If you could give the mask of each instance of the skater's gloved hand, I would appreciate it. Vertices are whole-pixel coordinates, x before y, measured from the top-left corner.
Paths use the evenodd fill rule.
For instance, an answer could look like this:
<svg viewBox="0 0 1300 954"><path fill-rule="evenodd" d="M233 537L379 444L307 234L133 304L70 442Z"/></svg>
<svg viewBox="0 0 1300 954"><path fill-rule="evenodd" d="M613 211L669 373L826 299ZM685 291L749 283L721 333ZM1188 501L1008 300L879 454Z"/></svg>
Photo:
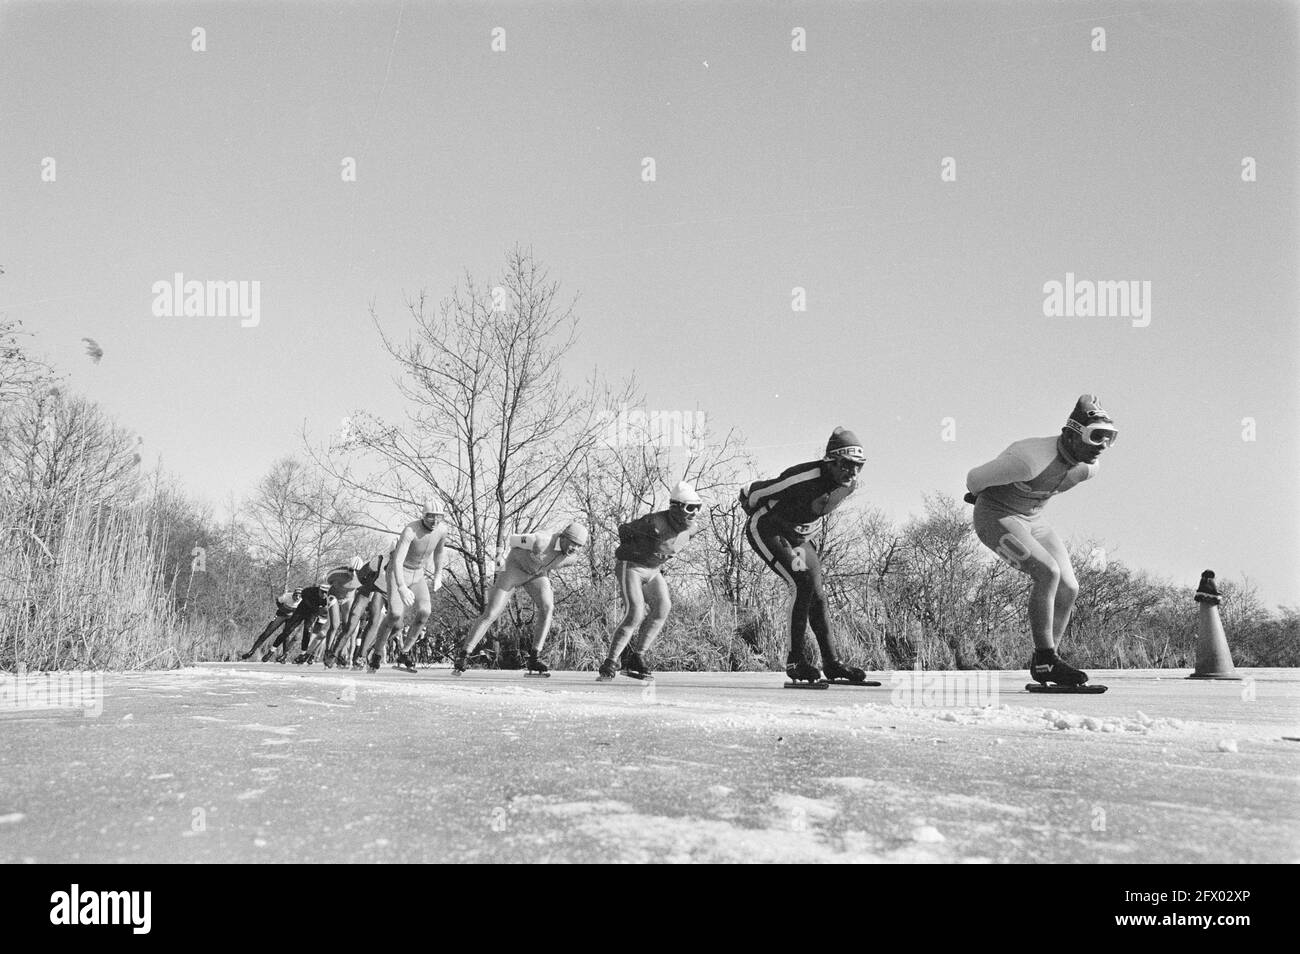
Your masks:
<svg viewBox="0 0 1300 954"><path fill-rule="evenodd" d="M409 606L414 603L414 595L409 586L402 586L399 590L399 594L406 605Z"/></svg>
<svg viewBox="0 0 1300 954"><path fill-rule="evenodd" d="M806 571L807 567L805 556L802 548L794 548L791 552L790 566L792 571L797 572L801 572Z"/></svg>
<svg viewBox="0 0 1300 954"><path fill-rule="evenodd" d="M439 572L434 575L432 583L432 591L435 592L439 591L442 587L443 583L442 577L442 573Z"/></svg>

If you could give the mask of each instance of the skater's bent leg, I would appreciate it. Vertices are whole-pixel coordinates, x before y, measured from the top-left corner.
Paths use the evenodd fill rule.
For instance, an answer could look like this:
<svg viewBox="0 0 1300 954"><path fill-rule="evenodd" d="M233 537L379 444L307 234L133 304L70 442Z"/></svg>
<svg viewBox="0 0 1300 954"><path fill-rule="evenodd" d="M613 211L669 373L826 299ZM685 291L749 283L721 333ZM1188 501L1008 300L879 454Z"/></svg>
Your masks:
<svg viewBox="0 0 1300 954"><path fill-rule="evenodd" d="M661 571L644 585L644 594L647 607L647 614L640 628L639 635L634 648L638 653L645 652L653 645L664 625L671 609L671 599L668 584Z"/></svg>
<svg viewBox="0 0 1300 954"><path fill-rule="evenodd" d="M1014 568L1030 576L1033 581L1029 601L1029 620L1035 648L1049 650L1055 647L1053 636L1053 617L1057 590L1062 575L1056 560L1034 536L1031 521L1015 515L999 515L988 512L977 504L974 525L978 538Z"/></svg>
<svg viewBox="0 0 1300 954"><path fill-rule="evenodd" d="M795 569L793 562L797 554L805 549L802 544L793 544L780 533L766 536L756 535L756 539L761 545L760 554L787 584L789 592L787 604L790 623L790 647L786 663L806 661L805 641L809 618L811 593L805 570Z"/></svg>
<svg viewBox="0 0 1300 954"><path fill-rule="evenodd" d="M608 659L617 662L630 641L632 635L640 626L644 619L646 610L642 589L642 578L638 567L625 561L617 561L615 573L619 589L625 608L625 615L613 634Z"/></svg>
<svg viewBox="0 0 1300 954"><path fill-rule="evenodd" d="M386 619L386 601L383 593L376 593L371 596L370 608L371 612L371 620L364 637L362 647L362 653L363 659L369 659L371 653L380 645L378 641Z"/></svg>
<svg viewBox="0 0 1300 954"><path fill-rule="evenodd" d="M248 652L249 657L255 654L261 645L267 640L277 627L280 627L286 624L285 617L278 616L269 623L257 638Z"/></svg>
<svg viewBox="0 0 1300 954"><path fill-rule="evenodd" d="M324 649L325 657L330 658L337 656L349 638L353 611L358 602L358 598L354 592L344 600L340 600L340 624L337 631L327 641Z"/></svg>
<svg viewBox="0 0 1300 954"><path fill-rule="evenodd" d="M781 548L774 551L781 571L790 578L793 594L790 604L791 636L788 662L807 662L805 641L812 608L814 590L811 577L808 569L796 570L792 562L796 553L803 553L805 564L811 548L806 541L799 545L793 545L780 538L776 538Z"/></svg>
<svg viewBox="0 0 1300 954"><path fill-rule="evenodd" d="M807 568L804 573L808 595L808 618L820 650L823 666L838 658L833 647L822 574L818 555L809 542L805 541L802 547Z"/></svg>
<svg viewBox="0 0 1300 954"><path fill-rule="evenodd" d="M494 585L490 590L486 601L483 614L475 621L460 648L467 653L472 653L508 604L513 591Z"/></svg>
<svg viewBox="0 0 1300 954"><path fill-rule="evenodd" d="M335 644L330 651L335 657L351 661L362 618L364 614L365 598L355 597L350 608L346 624Z"/></svg>
<svg viewBox="0 0 1300 954"><path fill-rule="evenodd" d="M422 578L412 584L411 588L415 598L415 602L411 616L410 624L401 645L401 651L408 654L422 634L425 624L431 613L431 596L426 579Z"/></svg>
<svg viewBox="0 0 1300 954"><path fill-rule="evenodd" d="M1044 524L1032 532L1035 538L1056 562L1059 572L1059 581L1057 585L1053 606L1052 632L1055 644L1059 647L1065 635L1079 591L1079 586L1067 549L1054 530Z"/></svg>
<svg viewBox="0 0 1300 954"><path fill-rule="evenodd" d="M790 621L790 647L787 662L804 661L804 639L808 618L808 608L805 594L801 594L799 585L790 565L794 550L780 534L765 534L761 525L761 517L755 514L746 525L746 540L759 558L780 577L787 587L786 614Z"/></svg>
<svg viewBox="0 0 1300 954"><path fill-rule="evenodd" d="M551 584L548 577L542 576L529 582L525 587L534 604L533 638L532 651L534 655L540 654L545 645L553 619L554 609L554 602Z"/></svg>
<svg viewBox="0 0 1300 954"><path fill-rule="evenodd" d="M305 613L295 610L286 623L284 629L272 645L272 649L280 648L281 655L286 654L291 650L294 640L294 635L298 626L302 625L306 630L310 625L310 617Z"/></svg>
<svg viewBox="0 0 1300 954"><path fill-rule="evenodd" d="M301 652L304 653L308 652L309 647L314 635L316 619L311 618L303 623L303 633L301 641Z"/></svg>

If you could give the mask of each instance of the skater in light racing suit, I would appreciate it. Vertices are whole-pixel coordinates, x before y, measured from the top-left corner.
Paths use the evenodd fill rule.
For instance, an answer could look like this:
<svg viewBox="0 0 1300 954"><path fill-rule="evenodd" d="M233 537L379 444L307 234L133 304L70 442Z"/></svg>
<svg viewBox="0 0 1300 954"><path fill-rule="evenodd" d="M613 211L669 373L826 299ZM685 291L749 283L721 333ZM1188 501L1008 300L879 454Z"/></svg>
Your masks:
<svg viewBox="0 0 1300 954"><path fill-rule="evenodd" d="M1117 439L1117 430L1095 395L1082 394L1059 435L1015 441L995 459L968 472L966 501L974 504L974 530L981 541L1013 567L1033 580L1029 601L1029 617L1034 647L1029 676L1043 685L1081 686L1088 681L1088 674L1063 662L1056 652L1069 623L1079 588L1068 552L1054 530L1042 520L1041 513L1048 499L1098 474L1098 457Z"/></svg>
<svg viewBox="0 0 1300 954"><path fill-rule="evenodd" d="M549 668L537 658L544 648L554 614L554 602L549 573L575 561L590 537L584 525L573 521L559 532L518 534L508 538L509 552L487 595L482 615L475 621L452 661L456 673L465 672L467 659L509 603L516 589L521 587L529 593L534 605L534 621L533 642L527 663L527 671L545 675Z"/></svg>

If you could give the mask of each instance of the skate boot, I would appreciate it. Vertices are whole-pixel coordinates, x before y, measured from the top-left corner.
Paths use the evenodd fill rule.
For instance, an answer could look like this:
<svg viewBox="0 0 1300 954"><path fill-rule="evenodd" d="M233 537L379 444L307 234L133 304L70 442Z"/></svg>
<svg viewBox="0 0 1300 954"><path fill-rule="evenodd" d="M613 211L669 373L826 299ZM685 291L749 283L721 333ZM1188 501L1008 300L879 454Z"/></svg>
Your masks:
<svg viewBox="0 0 1300 954"><path fill-rule="evenodd" d="M262 655L261 660L262 663L272 662L276 655L274 650L268 650Z"/></svg>
<svg viewBox="0 0 1300 954"><path fill-rule="evenodd" d="M810 689L825 689L830 684L822 680L820 670L806 662L788 662L786 669L787 676L790 681L785 684L785 688Z"/></svg>
<svg viewBox="0 0 1300 954"><path fill-rule="evenodd" d="M1074 686L1086 684L1089 676L1084 672L1073 667L1061 660L1054 650L1035 650L1029 666L1030 677L1041 684L1053 683L1062 686Z"/></svg>
<svg viewBox="0 0 1300 954"><path fill-rule="evenodd" d="M599 668L598 675L598 681L603 682L609 682L614 680L617 672L616 664L614 660L610 659L605 659Z"/></svg>
<svg viewBox="0 0 1300 954"><path fill-rule="evenodd" d="M327 652L322 661L325 668L334 668L335 662L335 657Z"/></svg>
<svg viewBox="0 0 1300 954"><path fill-rule="evenodd" d="M865 671L857 667L846 666L836 660L832 659L824 663L824 678L831 683L845 685L868 686L880 686L880 682L867 680Z"/></svg>
<svg viewBox="0 0 1300 954"><path fill-rule="evenodd" d="M636 651L632 651L627 654L623 668L625 675L639 679L653 681L653 672L644 661L640 653Z"/></svg>
<svg viewBox="0 0 1300 954"><path fill-rule="evenodd" d="M416 666L415 662L407 652L403 651L398 653L396 665L396 668L405 670L415 674Z"/></svg>
<svg viewBox="0 0 1300 954"><path fill-rule="evenodd" d="M248 651L248 652L240 654L238 658L241 661L247 661L253 655L253 651Z"/></svg>
<svg viewBox="0 0 1300 954"><path fill-rule="evenodd" d="M452 660L453 668L453 675L460 676L466 672L467 668L467 654L463 649L459 649L455 653Z"/></svg>
<svg viewBox="0 0 1300 954"><path fill-rule="evenodd" d="M371 674L377 673L381 664L381 659L380 655L377 651L370 654L366 661L366 673Z"/></svg>
<svg viewBox="0 0 1300 954"><path fill-rule="evenodd" d="M1066 693L1104 693L1108 687L1099 685L1088 685L1088 674L1062 661L1055 650L1046 650L1036 649L1029 665L1029 675L1037 682L1025 685L1027 690L1033 692Z"/></svg>
<svg viewBox="0 0 1300 954"><path fill-rule="evenodd" d="M550 673L549 668L546 664L538 660L536 652L529 654L525 664L526 671L525 676L542 677L549 677Z"/></svg>

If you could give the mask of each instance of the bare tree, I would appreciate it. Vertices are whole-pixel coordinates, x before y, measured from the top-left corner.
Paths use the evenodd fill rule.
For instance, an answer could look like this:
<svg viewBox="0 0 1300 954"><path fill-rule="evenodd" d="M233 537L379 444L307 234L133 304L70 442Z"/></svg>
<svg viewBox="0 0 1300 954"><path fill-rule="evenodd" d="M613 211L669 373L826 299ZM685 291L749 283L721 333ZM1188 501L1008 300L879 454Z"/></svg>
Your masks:
<svg viewBox="0 0 1300 954"><path fill-rule="evenodd" d="M295 572L317 574L331 561L346 551L351 519L343 504L343 491L310 472L301 461L286 457L278 461L259 484L247 507L249 543L273 569L276 575L274 586L289 586Z"/></svg>
<svg viewBox="0 0 1300 954"><path fill-rule="evenodd" d="M351 416L348 436L335 453L318 456L329 472L365 501L367 509L357 525L383 527L382 511L412 512L432 487L444 496L455 533L448 545L461 557L461 568L449 567L453 596L468 613L480 611L499 555L510 533L543 525L564 512L569 481L595 445L602 425L598 385L594 377L576 388L563 378L563 363L576 338L574 302L562 303L559 287L529 252L516 248L507 255L503 276L497 282L479 283L470 274L435 311L422 291L407 307L414 328L405 343L385 336L372 307L371 313L386 349L400 368L398 387L411 406L404 427L388 424L362 411Z"/></svg>

